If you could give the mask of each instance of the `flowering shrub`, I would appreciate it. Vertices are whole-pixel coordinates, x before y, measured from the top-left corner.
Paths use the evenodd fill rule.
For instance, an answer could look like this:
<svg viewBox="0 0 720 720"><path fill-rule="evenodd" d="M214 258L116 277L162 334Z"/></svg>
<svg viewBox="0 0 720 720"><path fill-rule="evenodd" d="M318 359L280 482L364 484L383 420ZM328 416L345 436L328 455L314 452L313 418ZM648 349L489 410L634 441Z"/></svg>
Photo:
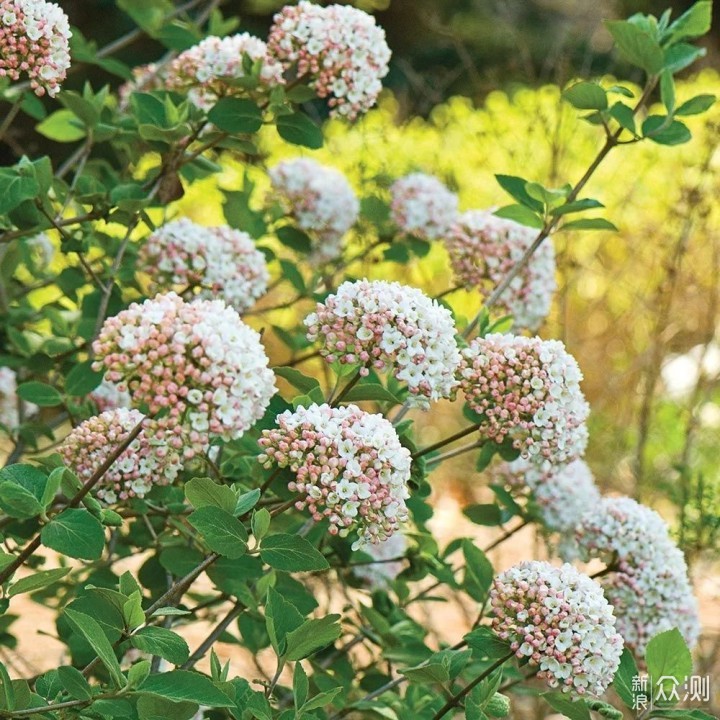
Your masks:
<svg viewBox="0 0 720 720"><path fill-rule="evenodd" d="M23 157L0 172L0 435L5 464L0 473L1 718L314 720L373 717L437 720L463 712L466 718L521 716L523 699L532 696L568 718L621 717L609 701L636 708L638 667L656 680L682 683L691 674L699 617L684 557L657 513L631 500L603 497L582 457L590 437L580 367L561 341L517 334L539 329L552 304L555 268L551 237L560 230L610 229L609 220L584 214L604 207L584 191L609 152L637 143L678 144L691 136L682 119L708 109L707 95L676 103L673 76L701 54L691 42L709 30L709 3L701 0L679 19L639 17L607 25L622 55L648 75L644 92L632 107L625 87L579 80L562 92L565 102L583 113L605 140L579 181L556 188L508 174L496 178L514 202L496 211L458 215L458 197L431 175L385 171L369 179L306 158L288 158L290 145L319 150L326 132L315 120L328 110L337 124L355 122L377 101L391 59L384 33L372 16L350 6L299 3L278 11L266 41L242 31L210 0L173 8L166 0L118 1L138 26L127 37L100 51L77 30L68 67L69 22L59 6L37 0L0 1L0 100L13 103L0 127L1 138L23 112L47 142L75 144L58 165L51 156ZM436 469L458 455L475 457L472 492L494 500L466 506L467 520L498 532L485 550L455 527L445 547L435 535ZM6 662L16 644L27 646L22 594L45 607L55 626L37 628L63 647L39 669ZM487 553L530 524L549 536L550 562L531 560L495 571ZM461 287L481 291L462 305L452 286L437 295L415 286L434 271L426 256L447 251ZM146 32L168 51L146 66L131 69L109 54ZM460 603L468 626L457 632L432 618L439 600ZM116 93L87 72L78 86L64 77L89 65L124 78ZM684 711L655 694L645 718L683 717ZM665 110L648 112L647 102L658 81ZM221 198L225 224L214 221ZM272 143L284 150L268 163ZM686 717L710 717L695 708Z"/></svg>

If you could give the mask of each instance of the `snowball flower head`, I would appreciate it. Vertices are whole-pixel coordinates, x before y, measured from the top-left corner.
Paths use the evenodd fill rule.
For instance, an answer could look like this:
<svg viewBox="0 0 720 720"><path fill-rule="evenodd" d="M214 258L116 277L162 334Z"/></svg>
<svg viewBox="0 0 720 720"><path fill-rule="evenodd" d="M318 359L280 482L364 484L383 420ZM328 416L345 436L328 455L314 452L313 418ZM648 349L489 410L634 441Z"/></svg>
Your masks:
<svg viewBox="0 0 720 720"><path fill-rule="evenodd" d="M510 220L499 218L490 211L471 210L461 215L446 237L446 245L452 266L458 281L467 287L477 287L484 296L489 295L504 279L521 258L536 238L537 231ZM555 275L555 258L552 240L548 237L537 249L527 264L515 278L499 299L498 306L502 312L513 315L516 329L527 329L533 331L539 328L549 313L556 286Z"/></svg>
<svg viewBox="0 0 720 720"><path fill-rule="evenodd" d="M611 683L620 663L623 641L616 629L612 606L607 601L600 586L567 563L558 568L546 562L530 561L515 565L495 578L490 593L490 600L494 613L493 628L503 640L510 642L510 647L518 658L527 658L532 665L539 668L538 676L546 681L549 686L576 695L601 695Z"/></svg>
<svg viewBox="0 0 720 720"><path fill-rule="evenodd" d="M186 460L207 451L211 438L230 440L240 438L264 413L275 391L274 378L258 333L243 323L238 313L223 302L198 299L188 303L174 293L168 293L130 306L105 322L93 347L96 359L94 370L105 369L105 378L128 389L134 404L148 407L147 432L155 438L182 452Z"/></svg>
<svg viewBox="0 0 720 720"><path fill-rule="evenodd" d="M364 580L371 590L380 589L386 589L389 585L400 573L403 569L404 565L401 559L405 556L407 549L407 536L399 532L394 534L386 540L376 544L372 544L364 550L375 562L356 566L353 569L354 574Z"/></svg>
<svg viewBox="0 0 720 720"><path fill-rule="evenodd" d="M565 465L555 466L544 469L526 459L520 458L510 463L506 463L495 472L495 478L517 491L527 491L544 526L550 531L565 533L572 532L587 509L597 503L601 496L589 467L585 461L579 459Z"/></svg>
<svg viewBox="0 0 720 720"><path fill-rule="evenodd" d="M135 497L143 497L155 485L166 485L175 479L182 467L181 454L162 442L154 441L143 430L120 455L102 478L95 492L98 498L109 504ZM118 408L88 419L72 430L62 443L60 451L66 465L72 469L83 483L89 480L93 475L127 438L134 428L144 420L144 415L137 410Z"/></svg>
<svg viewBox="0 0 720 720"><path fill-rule="evenodd" d="M53 261L55 254L55 247L51 239L44 233L40 233L23 240L29 254L29 261L35 271L46 271Z"/></svg>
<svg viewBox="0 0 720 720"><path fill-rule="evenodd" d="M380 371L390 368L397 379L407 384L413 405L428 407L429 401L451 396L457 384L454 375L461 359L455 338L455 329L451 313L419 290L394 282L362 280L344 283L305 319L309 340L321 342L320 351L327 361L362 365L361 374L368 374L368 367Z"/></svg>
<svg viewBox="0 0 720 720"><path fill-rule="evenodd" d="M264 451L259 457L264 466L289 467L295 474L295 480L289 483L289 489L301 495L295 506L300 510L308 509L317 522L326 517L330 524L330 532L345 537L355 528L359 536L354 549L383 541L390 537L408 517L405 501L409 496L407 483L410 477L410 452L402 446L393 425L379 414L370 414L353 405L334 408L326 404L320 406L314 404L307 408L300 406L294 412L286 411L277 417L277 428L264 431L259 442Z"/></svg>
<svg viewBox="0 0 720 720"><path fill-rule="evenodd" d="M196 224L185 217L167 223L156 230L147 240L140 253L140 262L153 275L153 290L176 287L183 290L190 286L199 286L199 296L205 298L219 297L241 312L247 310L266 291L269 279L265 256L256 247L251 237L246 233L226 226L206 227Z"/></svg>
<svg viewBox="0 0 720 720"><path fill-rule="evenodd" d="M97 407L99 412L103 412L120 408L131 408L131 399L127 389L121 389L116 384L103 379L100 385L90 393L89 397L94 402Z"/></svg>
<svg viewBox="0 0 720 720"><path fill-rule="evenodd" d="M318 242L314 250L314 258L319 262L326 262L336 259L342 253L341 240L357 220L360 208L358 200L346 177L338 170L321 164L309 158L298 158L281 162L269 171L272 187L287 211L302 230L316 237Z"/></svg>
<svg viewBox="0 0 720 720"><path fill-rule="evenodd" d="M31 87L37 96L42 96L46 93L52 97L57 94L70 66L69 41L71 34L67 17L58 4L42 0L0 0L0 77L6 77L13 81L19 80L22 72L27 74Z"/></svg>
<svg viewBox="0 0 720 720"><path fill-rule="evenodd" d="M404 233L429 241L445 237L457 215L458 209L458 199L456 194L452 192L436 177L422 173L414 173L397 180L391 187L392 200L391 205L391 216L394 223Z"/></svg>
<svg viewBox="0 0 720 720"><path fill-rule="evenodd" d="M10 433L16 429L20 423L19 405L22 401L23 410L26 415L31 415L37 411L37 406L20 400L17 394L17 377L15 371L7 367L0 367L0 433Z"/></svg>
<svg viewBox="0 0 720 720"><path fill-rule="evenodd" d="M353 120L373 106L382 88L381 80L387 73L391 53L386 42L384 30L376 25L374 17L351 6L331 5L324 7L302 0L296 5L286 7L275 15L268 39L268 51L288 69L293 68L296 77L307 80L318 96L329 99L331 114Z"/></svg>
<svg viewBox="0 0 720 720"><path fill-rule="evenodd" d="M684 556L671 539L667 525L656 512L627 497L612 497L595 504L584 514L576 530L576 540L584 559L599 558L617 570L603 576L600 581L609 600L613 604L618 621L618 628L626 643L641 658L649 640L659 633L677 626L690 647L696 644L699 633L698 607L688 576L688 571Z"/></svg>
<svg viewBox="0 0 720 720"><path fill-rule="evenodd" d="M166 76L166 87L173 90L186 91L191 102L203 110L209 110L220 98L238 92L246 95L247 89L234 85L232 81L247 79L252 75L254 65L259 65L259 89L267 90L284 83L282 65L269 55L267 45L261 40L246 33L223 37L209 36L196 45L182 52L169 65Z"/></svg>
<svg viewBox="0 0 720 720"><path fill-rule="evenodd" d="M501 334L490 334L482 338L477 338L463 352L463 362L459 372L460 384L470 408L480 415L480 434L498 444L508 441L527 458L547 469L554 465L569 462L583 455L587 442L587 430L585 422L589 413L589 407L580 388L582 375L574 358L568 354L560 341Z"/></svg>

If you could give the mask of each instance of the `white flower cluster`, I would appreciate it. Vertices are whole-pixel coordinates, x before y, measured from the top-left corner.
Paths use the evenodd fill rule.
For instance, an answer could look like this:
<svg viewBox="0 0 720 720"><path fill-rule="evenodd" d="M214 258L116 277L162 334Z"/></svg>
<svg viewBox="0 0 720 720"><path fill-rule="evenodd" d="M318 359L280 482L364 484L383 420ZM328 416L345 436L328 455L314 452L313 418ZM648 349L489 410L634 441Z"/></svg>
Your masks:
<svg viewBox="0 0 720 720"><path fill-rule="evenodd" d="M455 327L451 313L419 290L394 282L362 280L344 283L305 319L309 340L321 342L321 353L327 361L362 365L366 375L369 367L379 371L391 368L396 379L407 384L413 405L427 408L430 401L452 396L457 384L455 374L461 359L455 336Z"/></svg>
<svg viewBox="0 0 720 720"><path fill-rule="evenodd" d="M429 241L445 237L456 218L458 210L458 196L452 192L436 177L422 173L413 173L395 181L391 188L391 216L394 223L404 233Z"/></svg>
<svg viewBox="0 0 720 720"><path fill-rule="evenodd" d="M117 315L106 320L93 347L96 359L94 370L105 369L105 379L128 388L135 406L147 405L149 416L145 432L183 453L187 460L207 451L211 438L231 440L240 438L263 414L275 392L274 377L258 333L243 323L238 313L223 302L198 299L187 303L175 293L167 293L148 300L141 304L134 303Z"/></svg>
<svg viewBox="0 0 720 720"><path fill-rule="evenodd" d="M364 580L372 590L379 589L385 589L398 575L404 567L402 560L397 560L405 556L407 549L407 536L402 533L396 533L383 542L370 545L364 550L375 562L352 567L354 574Z"/></svg>
<svg viewBox="0 0 720 720"><path fill-rule="evenodd" d="M16 428L19 422L19 418L16 373L11 369L7 367L0 367L0 426L4 426L0 429L7 432L12 431Z"/></svg>
<svg viewBox="0 0 720 720"><path fill-rule="evenodd" d="M482 416L479 433L499 444L509 438L520 454L547 469L555 465L569 462L583 455L587 442L587 429L585 422L589 413L589 407L580 388L582 374L575 360L560 341L501 334L490 334L473 341L463 352L463 364L459 372L461 387L470 408Z"/></svg>
<svg viewBox="0 0 720 720"><path fill-rule="evenodd" d="M293 66L297 77L307 79L320 98L330 97L331 114L353 119L373 106L382 88L381 80L387 73L391 53L387 45L383 29L377 26L373 17L350 6L332 5L324 7L302 0L296 5L286 7L275 16L268 40L269 52L287 67Z"/></svg>
<svg viewBox="0 0 720 720"><path fill-rule="evenodd" d="M601 695L611 683L619 666L624 641L615 629L613 609L604 596L601 586L566 563L559 568L542 561L527 561L512 567L495 578L490 593L490 601L494 612L493 627L501 638L511 643L511 648L518 658L527 658L530 663L539 668L538 676L550 684L574 695Z"/></svg>
<svg viewBox="0 0 720 720"><path fill-rule="evenodd" d="M267 45L261 40L246 33L241 33L231 36L223 37L209 36L196 45L184 51L173 60L166 73L165 82L168 89L187 90L190 101L202 110L208 110L223 96L233 93L237 89L232 85L232 80L239 80L248 77L244 61L247 57L251 64L261 63L259 81L264 88L271 88L284 83L282 66L268 54Z"/></svg>
<svg viewBox="0 0 720 720"><path fill-rule="evenodd" d="M0 0L0 76L18 80L22 71L29 76L31 89L40 97L46 93L52 97L56 96L70 66L69 40L72 35L67 16L58 4L42 0Z"/></svg>
<svg viewBox="0 0 720 720"><path fill-rule="evenodd" d="M316 522L327 516L330 523L330 532L344 537L357 526L359 540L352 546L356 549L380 542L391 536L408 517L405 501L409 496L407 483L410 478L410 452L402 445L392 424L381 415L367 413L353 405L334 408L328 405L313 404L307 408L300 406L293 412L287 411L277 417L278 428L264 431L259 443L264 450L258 460L266 466L290 467L297 479L289 484L289 489L302 495L296 504L297 509L308 508Z"/></svg>
<svg viewBox="0 0 720 720"><path fill-rule="evenodd" d="M544 469L525 459L519 457L516 461L505 464L496 471L496 477L514 489L527 489L530 493L531 502L535 505L543 525L550 531L565 533L573 531L583 514L600 500L600 492L595 483L592 472L586 462L580 459L567 464Z"/></svg>
<svg viewBox="0 0 720 720"><path fill-rule="evenodd" d="M619 630L628 646L642 657L649 639L659 633L677 626L690 647L696 644L699 632L699 625L697 604L689 579L687 566L682 553L671 539L667 525L656 512L627 497L603 499L584 514L576 530L576 539L584 559L600 558L616 570L601 578L606 595L615 608Z"/></svg>
<svg viewBox="0 0 720 720"><path fill-rule="evenodd" d="M200 226L185 217L167 223L156 230L147 240L140 253L141 263L153 277L153 291L173 287L184 291L190 286L200 286L199 296L208 299L219 297L241 312L247 310L266 291L269 280L269 274L264 254L257 249L253 240L247 233L226 226L212 227Z"/></svg>
<svg viewBox="0 0 720 720"><path fill-rule="evenodd" d="M497 217L490 211L471 210L461 215L447 236L446 245L454 272L460 283L467 287L476 287L486 296L497 287L520 260L535 239L537 231L512 221ZM516 328L534 331L538 329L549 313L556 288L555 273L556 266L552 240L548 237L537 249L527 264L513 280L499 300L498 308L513 316Z"/></svg>
<svg viewBox="0 0 720 720"><path fill-rule="evenodd" d="M360 208L358 199L346 178L339 170L321 164L309 158L298 158L277 163L269 172L273 189L300 229L316 237L317 243L313 254L316 262L329 262L340 256L342 238L357 220Z"/></svg>

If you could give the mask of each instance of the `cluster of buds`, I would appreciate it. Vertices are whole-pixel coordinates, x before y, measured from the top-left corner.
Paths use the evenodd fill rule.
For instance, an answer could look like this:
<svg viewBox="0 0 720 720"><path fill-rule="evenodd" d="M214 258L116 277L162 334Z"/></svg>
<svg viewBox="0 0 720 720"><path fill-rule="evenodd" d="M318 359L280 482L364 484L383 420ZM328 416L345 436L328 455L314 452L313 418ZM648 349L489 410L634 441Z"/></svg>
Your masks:
<svg viewBox="0 0 720 720"><path fill-rule="evenodd" d="M275 15L268 39L268 51L291 73L308 83L320 98L328 98L331 114L353 120L373 106L382 88L381 80L388 73L390 54L383 29L377 26L373 17L350 6L330 5L325 7L302 0L296 5L288 6Z"/></svg>
<svg viewBox="0 0 720 720"><path fill-rule="evenodd" d="M110 504L136 497L142 498L156 485L165 485L174 481L182 468L182 458L180 453L166 444L155 440L142 430L104 474L100 480L95 493L100 500ZM83 483L87 482L94 474L124 442L137 425L145 421L145 416L137 410L120 408L107 411L85 421L73 429L63 442L59 450L67 466L71 468Z"/></svg>
<svg viewBox="0 0 720 720"><path fill-rule="evenodd" d="M308 158L299 158L280 162L269 171L270 181L285 210L294 220L299 228L311 235L316 241L312 258L319 263L332 261L341 255L343 237L356 222L360 207L359 202L346 177L339 171Z"/></svg>
<svg viewBox="0 0 720 720"><path fill-rule="evenodd" d="M6 77L13 81L19 80L22 73L26 74L36 95L42 96L46 93L53 98L57 94L70 66L69 41L71 34L67 17L58 4L41 0L0 0L0 77Z"/></svg>
<svg viewBox="0 0 720 720"><path fill-rule="evenodd" d="M358 539L352 546L356 549L384 541L391 536L408 517L405 501L409 496L407 483L410 477L410 453L401 443L391 423L380 415L367 413L352 405L337 408L314 404L307 408L300 406L294 412L286 411L277 417L277 428L264 431L260 442L263 452L258 459L265 466L289 467L296 476L288 488L301 496L295 506L300 510L308 509L315 520L329 519L331 533L346 537L353 529L357 529Z"/></svg>
<svg viewBox="0 0 720 720"><path fill-rule="evenodd" d="M530 247L535 239L537 231L509 220L499 218L490 211L473 211L462 214L453 225L446 238L446 245L453 269L458 280L465 287L478 289L486 297L501 283ZM515 329L537 330L549 313L556 286L555 275L555 256L551 239L546 239L538 248L501 296L497 304L500 310L513 316Z"/></svg>
<svg viewBox="0 0 720 720"><path fill-rule="evenodd" d="M575 359L567 353L562 342L502 334L492 334L474 340L463 352L463 362L459 371L460 385L470 408L480 416L480 433L490 441L501 444L508 440L526 458L546 469L569 462L582 456L587 443L586 420L590 410L580 387L582 375Z"/></svg>
<svg viewBox="0 0 720 720"><path fill-rule="evenodd" d="M627 497L609 497L589 508L576 528L575 537L583 559L600 558L613 570L600 578L606 595L615 608L619 630L628 646L641 658L650 639L659 633L677 626L690 647L696 644L699 633L698 607L688 576L688 570L683 554L671 539L668 526L656 512Z"/></svg>
<svg viewBox="0 0 720 720"><path fill-rule="evenodd" d="M305 319L309 340L321 342L320 352L327 361L351 365L361 365L361 374L368 374L370 368L380 371L390 368L399 381L406 383L411 394L411 403L426 408L430 401L451 396L457 385L454 375L461 359L455 336L455 327L451 313L419 290L394 282L362 280L344 283Z"/></svg>
<svg viewBox="0 0 720 720"><path fill-rule="evenodd" d="M622 637L616 630L613 609L606 599L601 586L566 563L558 568L546 562L528 561L512 567L495 578L489 595L494 615L493 628L502 639L508 641L517 658L526 659L539 670L538 675L550 686L575 695L601 695L611 683L618 668L623 647Z"/></svg>
<svg viewBox="0 0 720 720"><path fill-rule="evenodd" d="M182 290L195 288L200 298L221 298L240 312L249 309L259 297L265 293L269 280L269 274L265 257L256 247L252 238L246 233L226 226L210 227L201 226L184 217L164 224L149 236L140 253L141 262L151 275L153 291L171 288Z"/></svg>
<svg viewBox="0 0 720 720"><path fill-rule="evenodd" d="M458 212L458 196L452 192L436 177L422 173L413 173L397 180L391 187L391 216L394 223L403 233L428 241L444 238L455 220Z"/></svg>
<svg viewBox="0 0 720 720"><path fill-rule="evenodd" d="M133 406L147 408L146 432L153 440L165 443L189 459L206 452L212 439L232 440L241 437L264 413L275 391L273 374L258 333L243 323L237 312L219 300L197 300L187 302L173 292L147 300L141 304L134 303L117 315L106 320L93 347L96 371L105 370L105 379L130 392Z"/></svg>

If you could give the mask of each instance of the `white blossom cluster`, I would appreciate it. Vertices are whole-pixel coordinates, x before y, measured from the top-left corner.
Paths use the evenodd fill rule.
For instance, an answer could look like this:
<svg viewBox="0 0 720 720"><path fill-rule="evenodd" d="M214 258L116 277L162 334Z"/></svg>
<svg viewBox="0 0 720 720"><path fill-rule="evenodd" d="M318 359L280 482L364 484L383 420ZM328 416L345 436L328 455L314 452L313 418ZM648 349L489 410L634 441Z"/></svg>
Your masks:
<svg viewBox="0 0 720 720"><path fill-rule="evenodd" d="M300 79L306 80L320 98L328 98L331 114L353 119L373 106L382 88L381 80L387 73L391 53L387 45L384 30L378 26L371 15L347 5L322 6L302 0L296 5L287 6L275 15L268 39L269 53Z"/></svg>
<svg viewBox="0 0 720 720"><path fill-rule="evenodd" d="M684 557L670 537L668 526L656 512L627 497L608 497L589 508L575 530L576 540L584 559L600 558L614 570L602 577L601 581L609 601L613 604L618 621L618 628L628 646L642 657L649 640L659 633L677 626L690 647L696 644L699 632L698 610Z"/></svg>
<svg viewBox="0 0 720 720"><path fill-rule="evenodd" d="M486 297L502 282L532 244L537 234L536 230L496 216L490 211L471 210L461 215L446 236L446 245L455 275L462 285L479 289ZM505 312L513 316L516 329L537 330L549 314L556 286L555 275L556 264L552 240L548 237L532 255L529 261L513 280L499 299L497 306Z"/></svg>
<svg viewBox="0 0 720 720"><path fill-rule="evenodd" d="M582 374L575 359L566 351L563 342L495 333L476 339L463 352L463 362L458 374L469 407L481 416L480 434L499 444L509 439L522 456L528 458L545 469L571 461L583 455L587 442L587 428L585 422L589 413L589 407L580 388Z"/></svg>
<svg viewBox="0 0 720 720"><path fill-rule="evenodd" d="M301 510L307 508L317 522L326 517L330 524L330 532L345 537L356 527L360 539L352 546L356 549L387 540L408 517L405 501L409 496L407 484L410 477L410 452L402 445L392 424L381 415L368 413L353 405L335 407L313 404L306 408L299 406L294 412L286 411L277 417L277 428L264 431L260 443L263 451L258 460L266 466L289 467L297 476L288 489L301 495L295 506Z"/></svg>
<svg viewBox="0 0 720 720"><path fill-rule="evenodd" d="M364 580L371 590L384 589L400 574L404 566L402 560L397 558L403 558L407 550L407 536L402 533L395 533L384 541L364 548L364 552L372 558L373 562L353 567L354 574Z"/></svg>
<svg viewBox="0 0 720 720"><path fill-rule="evenodd" d="M326 262L334 260L341 255L343 237L357 220L360 207L358 199L344 174L334 168L323 165L310 158L298 158L277 163L269 172L272 187L285 209L295 221L300 229L310 234L316 242L313 252L313 259L318 262Z"/></svg>
<svg viewBox="0 0 720 720"><path fill-rule="evenodd" d="M140 252L140 260L152 277L154 291L171 287L182 291L192 286L199 287L198 297L210 299L218 297L241 312L251 307L257 299L265 293L269 280L269 274L265 257L256 247L254 241L247 233L226 226L210 227L200 226L185 217L166 223L150 235Z"/></svg>
<svg viewBox="0 0 720 720"><path fill-rule="evenodd" d="M501 638L508 641L517 658L527 658L530 663L539 668L538 676L554 687L575 695L601 695L611 683L618 668L624 640L616 630L612 607L606 599L601 586L566 563L558 568L542 561L526 561L512 567L495 578L489 595L494 615L493 628Z"/></svg>
<svg viewBox="0 0 720 720"><path fill-rule="evenodd" d="M455 327L451 313L417 289L394 282L362 280L344 283L305 319L309 340L321 342L320 351L327 361L362 365L366 375L369 368L381 371L389 368L399 381L406 383L411 394L410 403L427 408L430 401L451 396L457 385L455 373L461 359L455 336Z"/></svg>
<svg viewBox="0 0 720 720"><path fill-rule="evenodd" d="M445 237L456 218L458 210L458 196L452 192L436 177L422 173L413 173L395 181L391 188L391 216L394 223L404 233L429 241Z"/></svg>

